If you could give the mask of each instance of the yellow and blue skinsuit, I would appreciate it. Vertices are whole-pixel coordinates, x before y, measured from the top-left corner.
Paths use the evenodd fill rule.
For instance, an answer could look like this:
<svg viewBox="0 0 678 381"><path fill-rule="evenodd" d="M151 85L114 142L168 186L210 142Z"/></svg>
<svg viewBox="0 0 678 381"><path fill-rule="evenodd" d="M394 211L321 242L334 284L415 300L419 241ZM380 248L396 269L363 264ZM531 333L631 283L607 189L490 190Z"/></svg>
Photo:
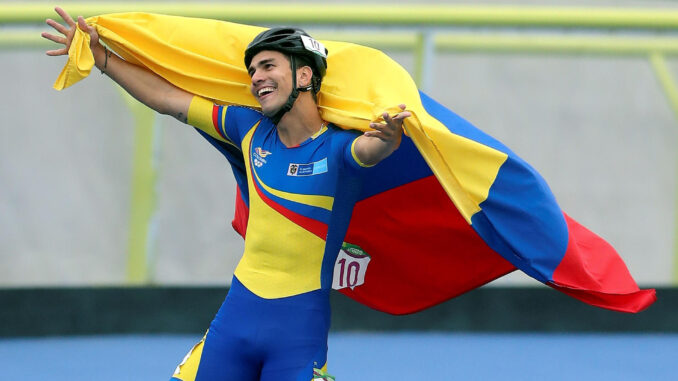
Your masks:
<svg viewBox="0 0 678 381"><path fill-rule="evenodd" d="M324 370L326 366L327 338L330 322L329 293L332 282L333 267L343 241L360 187L361 164L352 150L358 133L327 126L298 146L286 147L279 139L275 125L258 111L244 107L215 105L199 97L194 97L189 110L188 122L195 127L230 160L243 199L250 209L243 257L236 269L230 291L204 338L190 353L174 374L174 380L308 381L314 378L314 369Z"/></svg>

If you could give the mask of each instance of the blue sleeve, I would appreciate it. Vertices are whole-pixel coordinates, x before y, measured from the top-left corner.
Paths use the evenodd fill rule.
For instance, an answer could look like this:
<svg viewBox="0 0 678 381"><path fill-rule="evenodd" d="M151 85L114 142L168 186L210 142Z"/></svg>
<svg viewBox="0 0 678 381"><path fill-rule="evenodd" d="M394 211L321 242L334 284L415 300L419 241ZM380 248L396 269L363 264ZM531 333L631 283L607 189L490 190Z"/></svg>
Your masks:
<svg viewBox="0 0 678 381"><path fill-rule="evenodd" d="M360 131L348 130L337 132L338 137L336 147L338 156L340 156L344 171L345 171L349 174L355 175L359 175L365 172L365 169L370 167L360 162L356 156L354 150L354 145L357 138L361 136Z"/></svg>

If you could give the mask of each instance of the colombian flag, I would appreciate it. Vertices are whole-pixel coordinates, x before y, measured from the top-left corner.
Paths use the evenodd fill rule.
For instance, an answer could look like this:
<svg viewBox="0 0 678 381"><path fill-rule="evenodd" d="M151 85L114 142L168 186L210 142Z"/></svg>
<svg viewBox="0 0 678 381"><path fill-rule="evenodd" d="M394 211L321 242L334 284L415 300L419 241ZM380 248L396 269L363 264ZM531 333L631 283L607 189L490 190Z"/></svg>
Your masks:
<svg viewBox="0 0 678 381"><path fill-rule="evenodd" d="M413 115L405 124L406 134L400 148L386 160L371 169L354 210L345 241L363 249L371 258L364 285L341 291L369 307L394 314L412 313L442 302L518 269L549 286L592 305L624 312L639 312L656 300L655 290L640 290L617 252L606 242L563 212L544 180L534 169L506 147L418 90L407 72L379 50L342 42L322 41L329 50L328 70L319 95L319 109L323 118L343 128L366 130L384 111L397 112L396 104L405 103ZM219 21L137 13L96 16L88 19L108 46L129 62L146 67L181 88L219 103L259 107L249 91L250 80L243 64L243 54L247 45L262 28ZM93 64L88 35L79 30L69 52L69 60L54 87L61 90L87 76ZM247 208L240 198L233 225L243 235L246 229Z"/></svg>

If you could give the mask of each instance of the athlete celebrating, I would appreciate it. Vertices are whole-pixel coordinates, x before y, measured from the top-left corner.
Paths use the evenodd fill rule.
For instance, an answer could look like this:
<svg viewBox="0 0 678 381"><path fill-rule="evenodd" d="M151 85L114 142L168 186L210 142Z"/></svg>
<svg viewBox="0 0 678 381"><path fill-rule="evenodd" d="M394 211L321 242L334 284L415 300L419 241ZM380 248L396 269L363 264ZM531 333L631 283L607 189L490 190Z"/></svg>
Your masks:
<svg viewBox="0 0 678 381"><path fill-rule="evenodd" d="M383 113L384 123L371 123L373 130L363 133L343 130L322 120L316 101L327 66L327 49L299 28L276 28L264 31L250 43L245 52L245 65L251 78L251 92L261 106L261 111L237 106L221 106L176 87L154 73L125 61L100 44L96 30L79 17L77 23L62 9L55 8L67 26L50 19L46 22L62 35L41 34L45 38L65 46L46 53L51 56L67 55L76 27L88 33L96 66L138 100L160 113L167 114L196 127L203 136L230 160L242 197L249 208L244 254L235 271L230 291L202 341L195 346L177 368L172 380L300 381L331 379L326 373L327 343L330 318L329 298L334 264L345 235L366 167L373 166L391 154L400 145L403 120L411 115L400 105L401 112L393 116Z"/></svg>

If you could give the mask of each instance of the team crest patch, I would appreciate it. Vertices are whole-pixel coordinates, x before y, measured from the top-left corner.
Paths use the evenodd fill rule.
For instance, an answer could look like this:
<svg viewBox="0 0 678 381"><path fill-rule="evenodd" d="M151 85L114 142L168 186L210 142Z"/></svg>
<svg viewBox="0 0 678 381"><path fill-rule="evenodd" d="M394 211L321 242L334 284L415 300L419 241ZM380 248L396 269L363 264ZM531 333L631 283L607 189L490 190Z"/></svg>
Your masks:
<svg viewBox="0 0 678 381"><path fill-rule="evenodd" d="M272 154L270 151L265 150L260 147L256 147L254 150L253 158L254 164L256 167L260 167L267 163L268 162L264 159L268 156Z"/></svg>
<svg viewBox="0 0 678 381"><path fill-rule="evenodd" d="M327 162L327 158L323 159L312 163L300 164L294 163L290 163L287 173L288 176L308 176L320 174L328 172Z"/></svg>

